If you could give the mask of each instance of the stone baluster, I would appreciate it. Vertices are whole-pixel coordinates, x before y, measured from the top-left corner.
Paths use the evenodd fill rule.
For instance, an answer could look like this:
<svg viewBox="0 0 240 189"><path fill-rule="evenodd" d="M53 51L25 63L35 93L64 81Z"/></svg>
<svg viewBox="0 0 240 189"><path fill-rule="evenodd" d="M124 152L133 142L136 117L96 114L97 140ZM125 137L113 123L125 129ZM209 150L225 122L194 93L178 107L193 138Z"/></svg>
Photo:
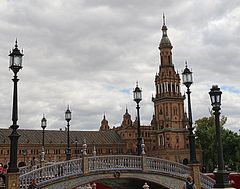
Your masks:
<svg viewBox="0 0 240 189"><path fill-rule="evenodd" d="M83 156L86 156L87 154L87 149L86 138L84 138L83 143Z"/></svg>

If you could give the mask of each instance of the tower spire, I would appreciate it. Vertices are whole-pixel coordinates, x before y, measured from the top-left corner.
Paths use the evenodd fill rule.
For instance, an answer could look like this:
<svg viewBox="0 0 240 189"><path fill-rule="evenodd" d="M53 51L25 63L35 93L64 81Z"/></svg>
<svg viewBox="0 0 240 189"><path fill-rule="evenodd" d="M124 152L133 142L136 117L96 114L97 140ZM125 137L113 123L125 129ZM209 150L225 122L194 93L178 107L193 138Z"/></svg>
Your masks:
<svg viewBox="0 0 240 189"><path fill-rule="evenodd" d="M165 25L165 14L163 12L163 25Z"/></svg>
<svg viewBox="0 0 240 189"><path fill-rule="evenodd" d="M167 29L168 31L166 24L166 20L164 12L163 14L163 18L162 33L162 37L161 41L159 45L159 49L167 47L165 48L172 48L172 46L167 34Z"/></svg>

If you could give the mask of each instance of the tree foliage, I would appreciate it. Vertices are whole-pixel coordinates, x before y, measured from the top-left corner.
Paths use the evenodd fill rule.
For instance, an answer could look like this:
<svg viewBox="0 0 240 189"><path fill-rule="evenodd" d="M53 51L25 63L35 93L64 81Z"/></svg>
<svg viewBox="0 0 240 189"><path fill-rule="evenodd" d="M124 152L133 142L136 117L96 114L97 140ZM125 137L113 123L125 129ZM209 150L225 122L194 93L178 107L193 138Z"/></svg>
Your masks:
<svg viewBox="0 0 240 189"><path fill-rule="evenodd" d="M216 136L215 121L214 116L212 112L210 112L210 116L199 119L195 122L196 132L195 131L196 137L196 142L201 145L201 147L203 151L203 163L206 167L207 171L212 172L217 165L217 157ZM228 121L226 116L222 116L220 120L221 133L222 137L223 149L225 165L232 169L233 170L238 170L240 167L240 136L232 131L224 128L224 124Z"/></svg>

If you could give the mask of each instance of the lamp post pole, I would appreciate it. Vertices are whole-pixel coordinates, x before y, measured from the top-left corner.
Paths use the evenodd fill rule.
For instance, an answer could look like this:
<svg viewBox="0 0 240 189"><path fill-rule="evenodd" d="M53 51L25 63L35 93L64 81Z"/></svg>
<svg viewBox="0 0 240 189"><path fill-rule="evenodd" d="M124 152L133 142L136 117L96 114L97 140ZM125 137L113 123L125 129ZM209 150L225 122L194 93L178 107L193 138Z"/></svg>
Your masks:
<svg viewBox="0 0 240 189"><path fill-rule="evenodd" d="M214 188L226 188L230 187L228 176L229 174L225 169L224 165L223 150L221 134L220 122L219 118L220 116L221 96L222 92L220 90L217 85L213 85L209 93L211 101L212 109L214 112L215 119L216 133L217 151L218 161L218 165L217 172L214 173L216 178L216 183L214 186Z"/></svg>
<svg viewBox="0 0 240 189"><path fill-rule="evenodd" d="M18 127L17 123L18 119L18 100L17 87L17 83L19 80L17 74L20 69L22 69L22 62L23 52L21 52L18 48L17 39L15 43L15 48L13 48L9 55L10 59L9 64L9 68L13 71L14 75L13 79L12 80L14 84L13 91L13 97L12 118L12 125L9 127L13 130L9 136L10 140L10 162L9 167L7 171L7 179L6 188L17 189L19 188L19 174L20 176L19 170L17 164L18 140L20 136L17 131Z"/></svg>
<svg viewBox="0 0 240 189"><path fill-rule="evenodd" d="M43 117L41 121L41 126L43 130L42 131L42 142L41 157L41 165L45 160L45 139L44 141L45 137L45 129L47 125L47 121L44 115L43 116Z"/></svg>
<svg viewBox="0 0 240 189"><path fill-rule="evenodd" d="M67 141L66 156L66 160L70 160L71 159L71 155L70 142L70 135L69 137L70 133L70 129L69 131L70 125L69 123L71 119L71 111L69 110L69 106L68 106L66 111L65 114L65 119L67 122Z"/></svg>
<svg viewBox="0 0 240 189"><path fill-rule="evenodd" d="M187 65L187 61L186 63L186 66L182 74L183 78L183 83L187 88L187 93L186 91L188 98L188 118L189 126L188 128L189 132L188 139L189 137L190 153L190 163L197 163L196 156L195 138L195 134L193 133L194 127L192 125L192 115L191 104L190 93L191 95L190 87L193 82L192 72L188 69Z"/></svg>
<svg viewBox="0 0 240 189"><path fill-rule="evenodd" d="M23 149L24 162L25 166L26 164L26 158L27 150L25 149Z"/></svg>
<svg viewBox="0 0 240 189"><path fill-rule="evenodd" d="M138 86L138 81L136 85L136 86L133 92L133 96L135 103L136 101L137 107L136 105L137 113L137 136L138 134L137 141L137 155L141 155L142 150L141 148L142 140L141 136L140 123L140 114L139 112L140 108L139 104L142 99L142 95L141 91L142 92L140 88Z"/></svg>
<svg viewBox="0 0 240 189"><path fill-rule="evenodd" d="M17 166L17 156L18 144L18 140L20 136L17 131L17 130L19 126L17 125L18 117L18 101L17 86L17 82L20 80L17 78L17 74L20 69L22 69L22 57L23 55L18 48L17 40L16 39L15 46L15 47L9 55L10 57L10 63L9 68L13 71L14 75L14 78L12 79L14 84L13 93L13 99L12 116L12 120L13 124L9 127L12 129L12 132L9 137L11 142L10 147L10 164L8 169L8 173L15 173L19 172L19 170Z"/></svg>

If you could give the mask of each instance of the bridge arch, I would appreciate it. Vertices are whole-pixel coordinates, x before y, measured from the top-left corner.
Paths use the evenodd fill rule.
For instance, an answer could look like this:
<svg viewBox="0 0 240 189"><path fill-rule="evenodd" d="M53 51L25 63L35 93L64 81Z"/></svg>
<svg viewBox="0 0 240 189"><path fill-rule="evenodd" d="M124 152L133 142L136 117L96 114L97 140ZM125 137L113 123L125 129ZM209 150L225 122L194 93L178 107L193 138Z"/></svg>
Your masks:
<svg viewBox="0 0 240 189"><path fill-rule="evenodd" d="M184 181L182 179L170 177L166 175L157 175L152 173L148 173L120 172L120 178L115 178L114 176L114 172L111 172L107 173L101 173L93 175L93 174L81 176L73 178L73 176L70 181L69 178L63 181L63 180L56 181L56 182L50 185L44 186L45 185L41 186L44 188L53 189L73 188L90 183L97 182L100 180L109 179L133 179L142 180L144 184L144 182L151 182L169 189L175 189L182 185Z"/></svg>
<svg viewBox="0 0 240 189"><path fill-rule="evenodd" d="M180 164L162 159L143 156L115 155L110 156L103 156L85 157L82 159L78 159L57 163L34 170L22 172L20 179L21 188L27 188L32 178L36 178L41 188L55 189L72 188L106 178L115 178L118 172L120 178L130 178L143 180L152 182L170 189L174 189L179 188L188 175L192 173L190 167ZM202 175L201 178L202 188L212 188L214 183L211 179Z"/></svg>

